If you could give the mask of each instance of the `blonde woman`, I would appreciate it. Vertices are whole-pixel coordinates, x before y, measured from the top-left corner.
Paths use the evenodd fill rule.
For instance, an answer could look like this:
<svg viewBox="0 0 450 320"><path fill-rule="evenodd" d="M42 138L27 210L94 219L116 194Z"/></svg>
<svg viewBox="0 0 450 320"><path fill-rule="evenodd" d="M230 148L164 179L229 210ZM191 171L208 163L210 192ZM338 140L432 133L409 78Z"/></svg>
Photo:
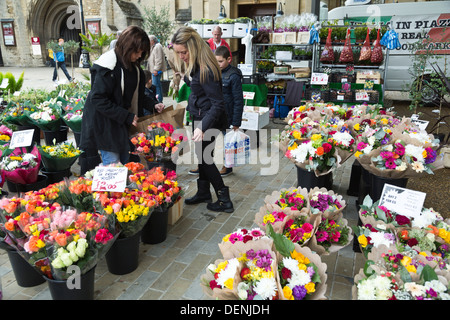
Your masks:
<svg viewBox="0 0 450 320"><path fill-rule="evenodd" d="M197 181L198 192L192 197L185 200L186 204L208 203L207 208L210 210L230 213L234 211L229 192L229 188L225 186L219 171L214 162L213 155L214 144L216 136L227 127L227 120L224 100L222 92L222 83L221 70L213 53L207 44L192 27L182 27L176 31L172 39L173 48L176 54L175 61L180 71L183 63L186 70L184 80L191 89L187 109L192 117L193 123L193 139L195 143L195 150L199 164L199 177ZM217 201L213 203L210 188L211 183L217 195Z"/></svg>

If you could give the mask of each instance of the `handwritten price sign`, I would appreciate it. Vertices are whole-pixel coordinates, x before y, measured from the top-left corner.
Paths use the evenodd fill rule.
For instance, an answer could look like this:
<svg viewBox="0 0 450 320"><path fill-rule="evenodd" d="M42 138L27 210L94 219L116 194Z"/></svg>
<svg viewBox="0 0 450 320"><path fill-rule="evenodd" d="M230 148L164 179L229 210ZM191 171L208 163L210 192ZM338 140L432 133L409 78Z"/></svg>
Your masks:
<svg viewBox="0 0 450 320"><path fill-rule="evenodd" d="M101 191L122 192L125 190L127 178L128 170L126 167L97 167L94 172L94 175L92 185L92 191Z"/></svg>
<svg viewBox="0 0 450 320"><path fill-rule="evenodd" d="M11 138L9 147L10 149L14 149L18 147L27 147L31 145L33 140L34 129L27 129L29 130L15 131L14 131Z"/></svg>
<svg viewBox="0 0 450 320"><path fill-rule="evenodd" d="M311 78L311 84L320 85L324 85L328 83L328 74L324 73L312 73Z"/></svg>

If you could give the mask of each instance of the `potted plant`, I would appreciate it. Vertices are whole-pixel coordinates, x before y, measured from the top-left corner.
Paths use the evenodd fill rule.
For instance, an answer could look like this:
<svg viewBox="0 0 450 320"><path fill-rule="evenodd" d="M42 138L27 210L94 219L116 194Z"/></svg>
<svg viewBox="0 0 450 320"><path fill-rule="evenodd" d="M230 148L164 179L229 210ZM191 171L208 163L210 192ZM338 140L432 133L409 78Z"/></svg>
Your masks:
<svg viewBox="0 0 450 320"><path fill-rule="evenodd" d="M189 22L189 26L193 28L193 29L197 31L197 33L201 36L199 37L203 37L203 24L201 19L194 19Z"/></svg>

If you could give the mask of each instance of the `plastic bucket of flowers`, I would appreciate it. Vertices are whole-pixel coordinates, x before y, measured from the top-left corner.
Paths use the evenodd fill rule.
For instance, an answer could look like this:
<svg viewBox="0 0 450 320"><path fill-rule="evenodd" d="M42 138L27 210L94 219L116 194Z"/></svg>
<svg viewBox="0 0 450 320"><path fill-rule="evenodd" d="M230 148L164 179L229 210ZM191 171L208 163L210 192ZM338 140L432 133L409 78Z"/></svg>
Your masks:
<svg viewBox="0 0 450 320"><path fill-rule="evenodd" d="M39 146L38 148L41 158L43 165L41 172L48 177L49 183L53 183L61 181L66 177L71 177L71 167L79 157L82 152L70 142L65 141L54 145Z"/></svg>
<svg viewBox="0 0 450 320"><path fill-rule="evenodd" d="M17 284L22 287L33 287L46 282L45 278L40 274L19 254L17 250L11 249L6 250L11 264L11 266L15 276Z"/></svg>

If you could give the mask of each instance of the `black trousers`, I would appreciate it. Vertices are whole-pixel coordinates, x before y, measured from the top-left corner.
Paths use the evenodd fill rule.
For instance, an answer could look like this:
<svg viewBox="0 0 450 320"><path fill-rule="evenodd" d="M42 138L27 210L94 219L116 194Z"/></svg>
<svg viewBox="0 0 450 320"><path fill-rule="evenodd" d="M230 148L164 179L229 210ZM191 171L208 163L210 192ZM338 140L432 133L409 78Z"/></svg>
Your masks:
<svg viewBox="0 0 450 320"><path fill-rule="evenodd" d="M195 151L198 160L199 176L199 180L205 180L210 182L216 192L224 187L225 187L222 177L219 170L214 162L214 154L215 142L217 135L220 131L216 129L217 133L213 134L212 135L210 131L205 133L203 141L194 143ZM193 130L196 128L193 124Z"/></svg>

